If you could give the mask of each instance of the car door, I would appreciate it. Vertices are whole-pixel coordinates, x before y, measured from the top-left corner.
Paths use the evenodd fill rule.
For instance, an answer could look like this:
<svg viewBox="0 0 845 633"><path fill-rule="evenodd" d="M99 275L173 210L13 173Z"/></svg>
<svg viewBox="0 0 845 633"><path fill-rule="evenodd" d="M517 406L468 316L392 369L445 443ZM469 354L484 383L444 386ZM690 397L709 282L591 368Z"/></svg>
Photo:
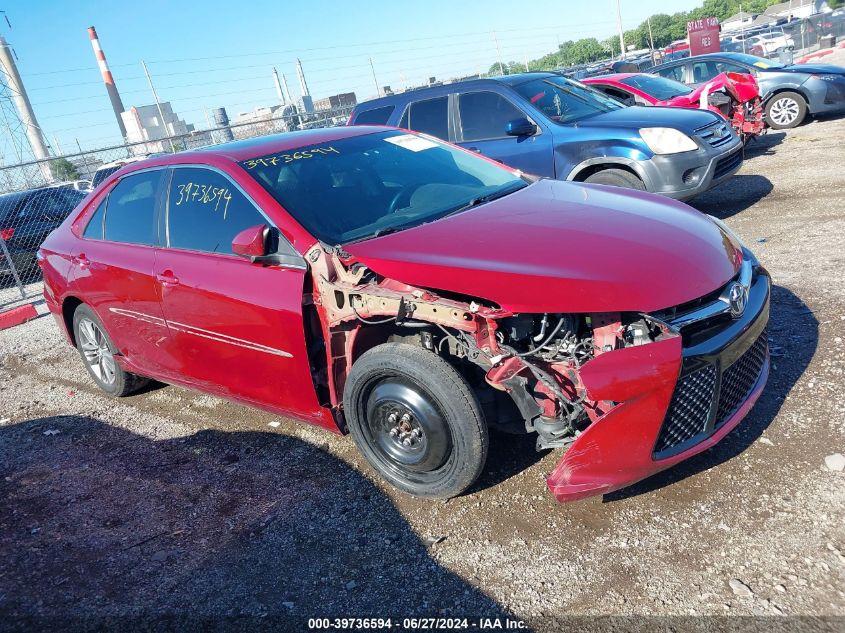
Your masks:
<svg viewBox="0 0 845 633"><path fill-rule="evenodd" d="M457 94L457 144L527 173L542 176L554 177L554 168L552 135L505 96L491 90L479 90ZM521 118L528 119L535 124L536 133L530 135L512 136L507 134L506 129L508 122Z"/></svg>
<svg viewBox="0 0 845 633"><path fill-rule="evenodd" d="M263 265L232 254L232 239L244 229L261 224L272 225L267 217L233 180L218 170L201 166L179 166L173 168L163 213L164 243L156 253L155 274L160 292L162 309L173 337L174 364L170 369L179 381L212 392L304 417L302 411L317 413L319 408L306 351L303 318L303 294L306 266L299 256L295 265ZM283 247L295 256L293 248L281 237Z"/></svg>
<svg viewBox="0 0 845 633"><path fill-rule="evenodd" d="M72 267L69 277L70 289L96 312L121 355L142 374L159 377L167 364L170 339L161 309L158 285L153 276L155 248L158 238L156 226L159 196L162 192L163 169L157 168L127 174L106 192L101 194L90 203L95 206L83 230L78 253L72 257Z"/></svg>
<svg viewBox="0 0 845 633"><path fill-rule="evenodd" d="M407 105L397 126L430 135L446 141L451 141L455 140L454 131L454 123L450 116L449 95L445 95L413 101Z"/></svg>

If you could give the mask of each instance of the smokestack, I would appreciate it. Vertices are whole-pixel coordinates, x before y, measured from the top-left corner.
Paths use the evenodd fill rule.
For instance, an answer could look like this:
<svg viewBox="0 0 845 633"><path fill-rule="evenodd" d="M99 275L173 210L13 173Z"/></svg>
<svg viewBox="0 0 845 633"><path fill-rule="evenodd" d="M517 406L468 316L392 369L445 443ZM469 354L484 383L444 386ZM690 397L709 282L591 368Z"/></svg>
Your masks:
<svg viewBox="0 0 845 633"><path fill-rule="evenodd" d="M305 79L304 74L300 60L297 58L296 68L300 84L301 92L302 96L309 96L309 93Z"/></svg>
<svg viewBox="0 0 845 633"><path fill-rule="evenodd" d="M282 78L284 94L286 99L287 103L293 103L293 100L290 94L286 77L283 73Z"/></svg>
<svg viewBox="0 0 845 633"><path fill-rule="evenodd" d="M286 101L282 91L282 88L280 82L278 73L275 67L273 67L273 76L274 82L278 97L282 105L285 105Z"/></svg>
<svg viewBox="0 0 845 633"><path fill-rule="evenodd" d="M41 160L49 158L49 154L44 139L42 131L38 123L13 57L10 46L4 38L0 35L0 66L4 70L8 87L19 114L19 116L35 158ZM50 180L49 169L46 164L42 166L42 173Z"/></svg>
<svg viewBox="0 0 845 633"><path fill-rule="evenodd" d="M217 127L221 128L223 142L235 140L232 131L228 126L230 122L225 107L218 107L213 110L213 115L214 121Z"/></svg>
<svg viewBox="0 0 845 633"><path fill-rule="evenodd" d="M107 92L112 105L121 134L125 139L127 135L126 129L121 116L124 109L121 99L114 82L112 74L108 67L105 56L100 44L95 27L92 26L88 28L88 32Z"/></svg>

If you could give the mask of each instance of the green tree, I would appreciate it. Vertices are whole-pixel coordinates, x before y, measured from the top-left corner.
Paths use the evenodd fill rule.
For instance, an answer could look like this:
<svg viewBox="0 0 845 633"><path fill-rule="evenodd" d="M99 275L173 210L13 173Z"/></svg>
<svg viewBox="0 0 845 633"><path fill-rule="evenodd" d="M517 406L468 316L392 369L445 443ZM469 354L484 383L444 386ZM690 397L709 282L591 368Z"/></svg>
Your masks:
<svg viewBox="0 0 845 633"><path fill-rule="evenodd" d="M61 181L70 181L79 179L79 174L76 166L65 158L59 158L50 162L50 170L54 178Z"/></svg>

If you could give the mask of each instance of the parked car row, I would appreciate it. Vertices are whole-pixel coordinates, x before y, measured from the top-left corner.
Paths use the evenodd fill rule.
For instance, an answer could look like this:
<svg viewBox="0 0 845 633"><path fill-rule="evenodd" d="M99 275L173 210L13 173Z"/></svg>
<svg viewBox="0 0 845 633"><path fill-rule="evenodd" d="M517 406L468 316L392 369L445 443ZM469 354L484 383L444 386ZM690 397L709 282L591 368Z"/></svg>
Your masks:
<svg viewBox="0 0 845 633"><path fill-rule="evenodd" d="M568 501L624 487L711 447L740 423L761 393L770 370L767 331L771 282L764 267L726 224L679 203L731 177L743 162L743 142L722 110L700 95L698 107L627 106L594 88L554 73L529 73L415 90L358 104L347 127L301 131L232 142L128 164L106 177L46 240L38 253L47 305L95 383L111 396L132 394L152 379L191 387L350 435L366 459L387 482L413 495L444 499L462 493L479 477L487 461L490 429L535 435L538 449L561 449L564 455L546 482L557 500ZM618 82L649 95L659 88L630 82Z"/></svg>

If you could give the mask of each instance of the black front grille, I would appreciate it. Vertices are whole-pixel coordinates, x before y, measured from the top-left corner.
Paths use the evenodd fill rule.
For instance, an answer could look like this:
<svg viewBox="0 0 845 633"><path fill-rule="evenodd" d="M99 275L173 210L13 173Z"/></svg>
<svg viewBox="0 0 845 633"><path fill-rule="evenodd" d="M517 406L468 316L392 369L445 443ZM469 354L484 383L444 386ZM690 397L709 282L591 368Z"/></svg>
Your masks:
<svg viewBox="0 0 845 633"><path fill-rule="evenodd" d="M714 179L720 178L733 171L742 161L742 150L740 149L732 154L719 160L714 171Z"/></svg>
<svg viewBox="0 0 845 633"><path fill-rule="evenodd" d="M666 457L668 451L677 452L682 444L696 437L702 439L726 422L746 400L760 377L767 356L768 340L767 333L764 329L755 342L730 366L722 369L719 379L719 362L709 362L702 367L680 377L658 437L654 451L657 458ZM712 412L718 381L719 394L715 416Z"/></svg>
<svg viewBox="0 0 845 633"><path fill-rule="evenodd" d="M732 416L748 396L760 376L766 357L768 342L767 331L764 330L752 346L738 359L722 373L722 377L717 415L717 427Z"/></svg>
<svg viewBox="0 0 845 633"><path fill-rule="evenodd" d="M715 365L709 364L681 378L676 386L671 403L659 435L655 449L657 453L678 445L705 431L712 405L717 373Z"/></svg>

